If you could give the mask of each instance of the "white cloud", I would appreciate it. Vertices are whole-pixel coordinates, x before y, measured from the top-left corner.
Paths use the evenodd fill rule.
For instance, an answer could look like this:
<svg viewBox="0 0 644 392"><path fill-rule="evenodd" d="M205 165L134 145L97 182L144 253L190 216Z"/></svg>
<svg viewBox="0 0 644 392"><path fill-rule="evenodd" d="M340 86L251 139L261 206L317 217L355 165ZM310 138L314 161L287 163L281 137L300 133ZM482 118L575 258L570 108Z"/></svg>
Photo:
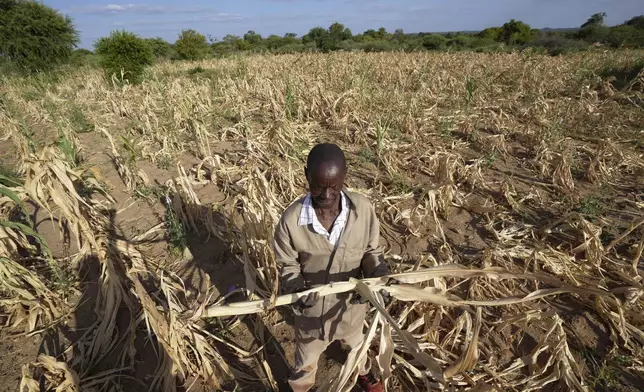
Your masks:
<svg viewBox="0 0 644 392"><path fill-rule="evenodd" d="M93 14L104 15L129 13L134 14L165 14L194 13L215 12L216 8L201 6L187 7L148 5L150 4L110 4L72 8L66 11L70 14Z"/></svg>

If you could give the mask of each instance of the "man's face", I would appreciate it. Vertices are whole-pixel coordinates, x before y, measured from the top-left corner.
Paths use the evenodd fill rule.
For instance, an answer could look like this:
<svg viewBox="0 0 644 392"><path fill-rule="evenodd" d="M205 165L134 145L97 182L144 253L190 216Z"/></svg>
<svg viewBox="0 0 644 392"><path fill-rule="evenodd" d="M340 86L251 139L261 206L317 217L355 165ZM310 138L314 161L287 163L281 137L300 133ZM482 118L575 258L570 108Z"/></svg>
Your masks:
<svg viewBox="0 0 644 392"><path fill-rule="evenodd" d="M315 207L324 208L331 208L339 205L340 195L344 184L346 173L346 168L341 165L331 162L323 163L309 171L308 167L306 171L307 180L309 184L309 190Z"/></svg>

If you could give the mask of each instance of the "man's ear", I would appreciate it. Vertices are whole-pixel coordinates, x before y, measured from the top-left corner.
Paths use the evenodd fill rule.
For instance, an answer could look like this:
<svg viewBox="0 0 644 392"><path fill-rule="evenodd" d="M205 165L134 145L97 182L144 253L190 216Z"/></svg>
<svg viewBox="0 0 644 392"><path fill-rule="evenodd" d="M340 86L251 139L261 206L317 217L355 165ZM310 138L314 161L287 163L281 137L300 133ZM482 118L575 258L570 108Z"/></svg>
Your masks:
<svg viewBox="0 0 644 392"><path fill-rule="evenodd" d="M305 173L305 177L307 180L308 183L309 181L309 176L308 169L306 166L304 169Z"/></svg>

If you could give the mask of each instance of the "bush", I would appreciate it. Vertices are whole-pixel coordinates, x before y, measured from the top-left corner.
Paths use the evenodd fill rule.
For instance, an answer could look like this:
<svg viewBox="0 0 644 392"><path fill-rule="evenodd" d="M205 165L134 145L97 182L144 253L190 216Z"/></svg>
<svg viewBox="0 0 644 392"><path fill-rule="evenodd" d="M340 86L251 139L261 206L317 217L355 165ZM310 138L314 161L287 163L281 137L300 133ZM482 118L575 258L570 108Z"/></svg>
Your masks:
<svg viewBox="0 0 644 392"><path fill-rule="evenodd" d="M108 79L115 75L132 83L136 83L140 82L146 67L153 64L154 60L154 56L152 50L145 40L135 34L124 31L113 31L109 37L104 37L98 40L95 44L96 53L100 56L100 65L105 71Z"/></svg>
<svg viewBox="0 0 644 392"><path fill-rule="evenodd" d="M71 59L71 64L75 66L90 66L92 67L98 65L97 57L99 57L92 52L86 49L78 49L73 52Z"/></svg>
<svg viewBox="0 0 644 392"><path fill-rule="evenodd" d="M7 59L23 72L31 73L50 69L68 61L78 41L78 34L72 23L71 19L63 16L53 9L35 1L17 0L0 0L0 58Z"/></svg>
<svg viewBox="0 0 644 392"><path fill-rule="evenodd" d="M422 42L423 47L428 50L443 50L448 40L443 35L435 34L431 34L423 37Z"/></svg>
<svg viewBox="0 0 644 392"><path fill-rule="evenodd" d="M472 43L474 39L474 37L462 34L460 34L456 35L447 41L447 46L452 47L458 50L472 47Z"/></svg>
<svg viewBox="0 0 644 392"><path fill-rule="evenodd" d="M583 41L565 38L560 36L544 36L525 45L521 48L526 48L530 47L535 48L543 48L551 55L557 55L584 50L588 48L588 44Z"/></svg>
<svg viewBox="0 0 644 392"><path fill-rule="evenodd" d="M644 47L644 29L640 29L630 25L622 25L618 26L612 27L605 37L603 43L616 48L620 47L635 48L640 48Z"/></svg>
<svg viewBox="0 0 644 392"><path fill-rule="evenodd" d="M522 22L512 19L503 25L500 33L499 40L511 45L516 44L520 45L525 44L530 41L534 38L534 32L529 25Z"/></svg>
<svg viewBox="0 0 644 392"><path fill-rule="evenodd" d="M171 54L171 45L162 38L156 37L158 38L149 38L145 40L148 44L152 50L153 55L158 59L161 58L169 58Z"/></svg>
<svg viewBox="0 0 644 392"><path fill-rule="evenodd" d="M275 50L276 53L283 53L281 54L290 53L299 53L304 52L306 48L304 44L300 43L294 43L292 44L288 44L280 47Z"/></svg>
<svg viewBox="0 0 644 392"><path fill-rule="evenodd" d="M192 61L205 59L209 52L209 46L205 36L194 30L190 29L188 30L183 30L180 34L178 39L175 44L176 51L180 59L187 60L192 60Z"/></svg>
<svg viewBox="0 0 644 392"><path fill-rule="evenodd" d="M482 31L477 35L479 38L492 40L495 41L500 41L500 39L503 29L500 27L490 27L492 28L487 28Z"/></svg>
<svg viewBox="0 0 644 392"><path fill-rule="evenodd" d="M392 42L383 40L376 40L372 41L365 42L360 44L361 48L366 52L382 52L393 51L395 48Z"/></svg>

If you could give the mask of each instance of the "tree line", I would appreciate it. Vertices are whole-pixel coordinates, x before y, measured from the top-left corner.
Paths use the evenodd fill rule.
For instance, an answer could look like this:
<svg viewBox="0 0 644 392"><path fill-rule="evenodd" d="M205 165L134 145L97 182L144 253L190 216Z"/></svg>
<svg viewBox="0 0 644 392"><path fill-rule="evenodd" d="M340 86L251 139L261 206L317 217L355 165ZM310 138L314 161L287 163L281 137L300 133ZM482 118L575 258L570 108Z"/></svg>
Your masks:
<svg viewBox="0 0 644 392"><path fill-rule="evenodd" d="M196 60L242 53L284 53L350 51L379 52L388 51L455 51L500 52L531 48L535 51L554 55L586 49L591 46L600 45L612 48L644 48L644 15L634 17L617 26L605 26L606 13L596 13L578 28L563 30L534 29L523 21L511 20L501 26L491 27L479 32L425 33L405 33L401 28L389 33L384 27L355 34L341 23L333 23L327 28L315 27L301 37L294 33L288 33L282 36L272 35L265 37L251 30L242 36L227 35L220 39L205 35L192 29L183 30L173 44L161 38L143 38L127 31L114 31L110 36L98 39L94 44L94 51L78 49L79 35L70 18L39 2L31 0L0 0L0 71L13 68L21 72L30 73L51 69L57 65L68 63L77 64L97 63L104 68L108 76L133 81L139 80L145 67L158 60Z"/></svg>
<svg viewBox="0 0 644 392"><path fill-rule="evenodd" d="M156 57L177 60L194 60L246 52L265 53L297 53L311 51L329 52L341 50L346 51L363 51L368 52L442 50L456 51L471 50L479 52L500 52L528 48L554 55L587 49L590 45L602 45L612 48L644 48L644 15L635 17L619 25L610 27L605 25L606 13L593 14L580 28L554 30L546 29L534 29L524 22L511 20L501 26L487 28L480 32L418 33L405 33L401 28L389 33L383 26L377 30L371 29L355 36L350 29L338 22L331 24L328 28L314 27L306 34L300 37L294 33L288 33L283 36L271 35L264 37L252 30L241 36L227 35L220 39L208 37L193 30L184 30L173 45L160 38L154 38L145 40L153 47Z"/></svg>

